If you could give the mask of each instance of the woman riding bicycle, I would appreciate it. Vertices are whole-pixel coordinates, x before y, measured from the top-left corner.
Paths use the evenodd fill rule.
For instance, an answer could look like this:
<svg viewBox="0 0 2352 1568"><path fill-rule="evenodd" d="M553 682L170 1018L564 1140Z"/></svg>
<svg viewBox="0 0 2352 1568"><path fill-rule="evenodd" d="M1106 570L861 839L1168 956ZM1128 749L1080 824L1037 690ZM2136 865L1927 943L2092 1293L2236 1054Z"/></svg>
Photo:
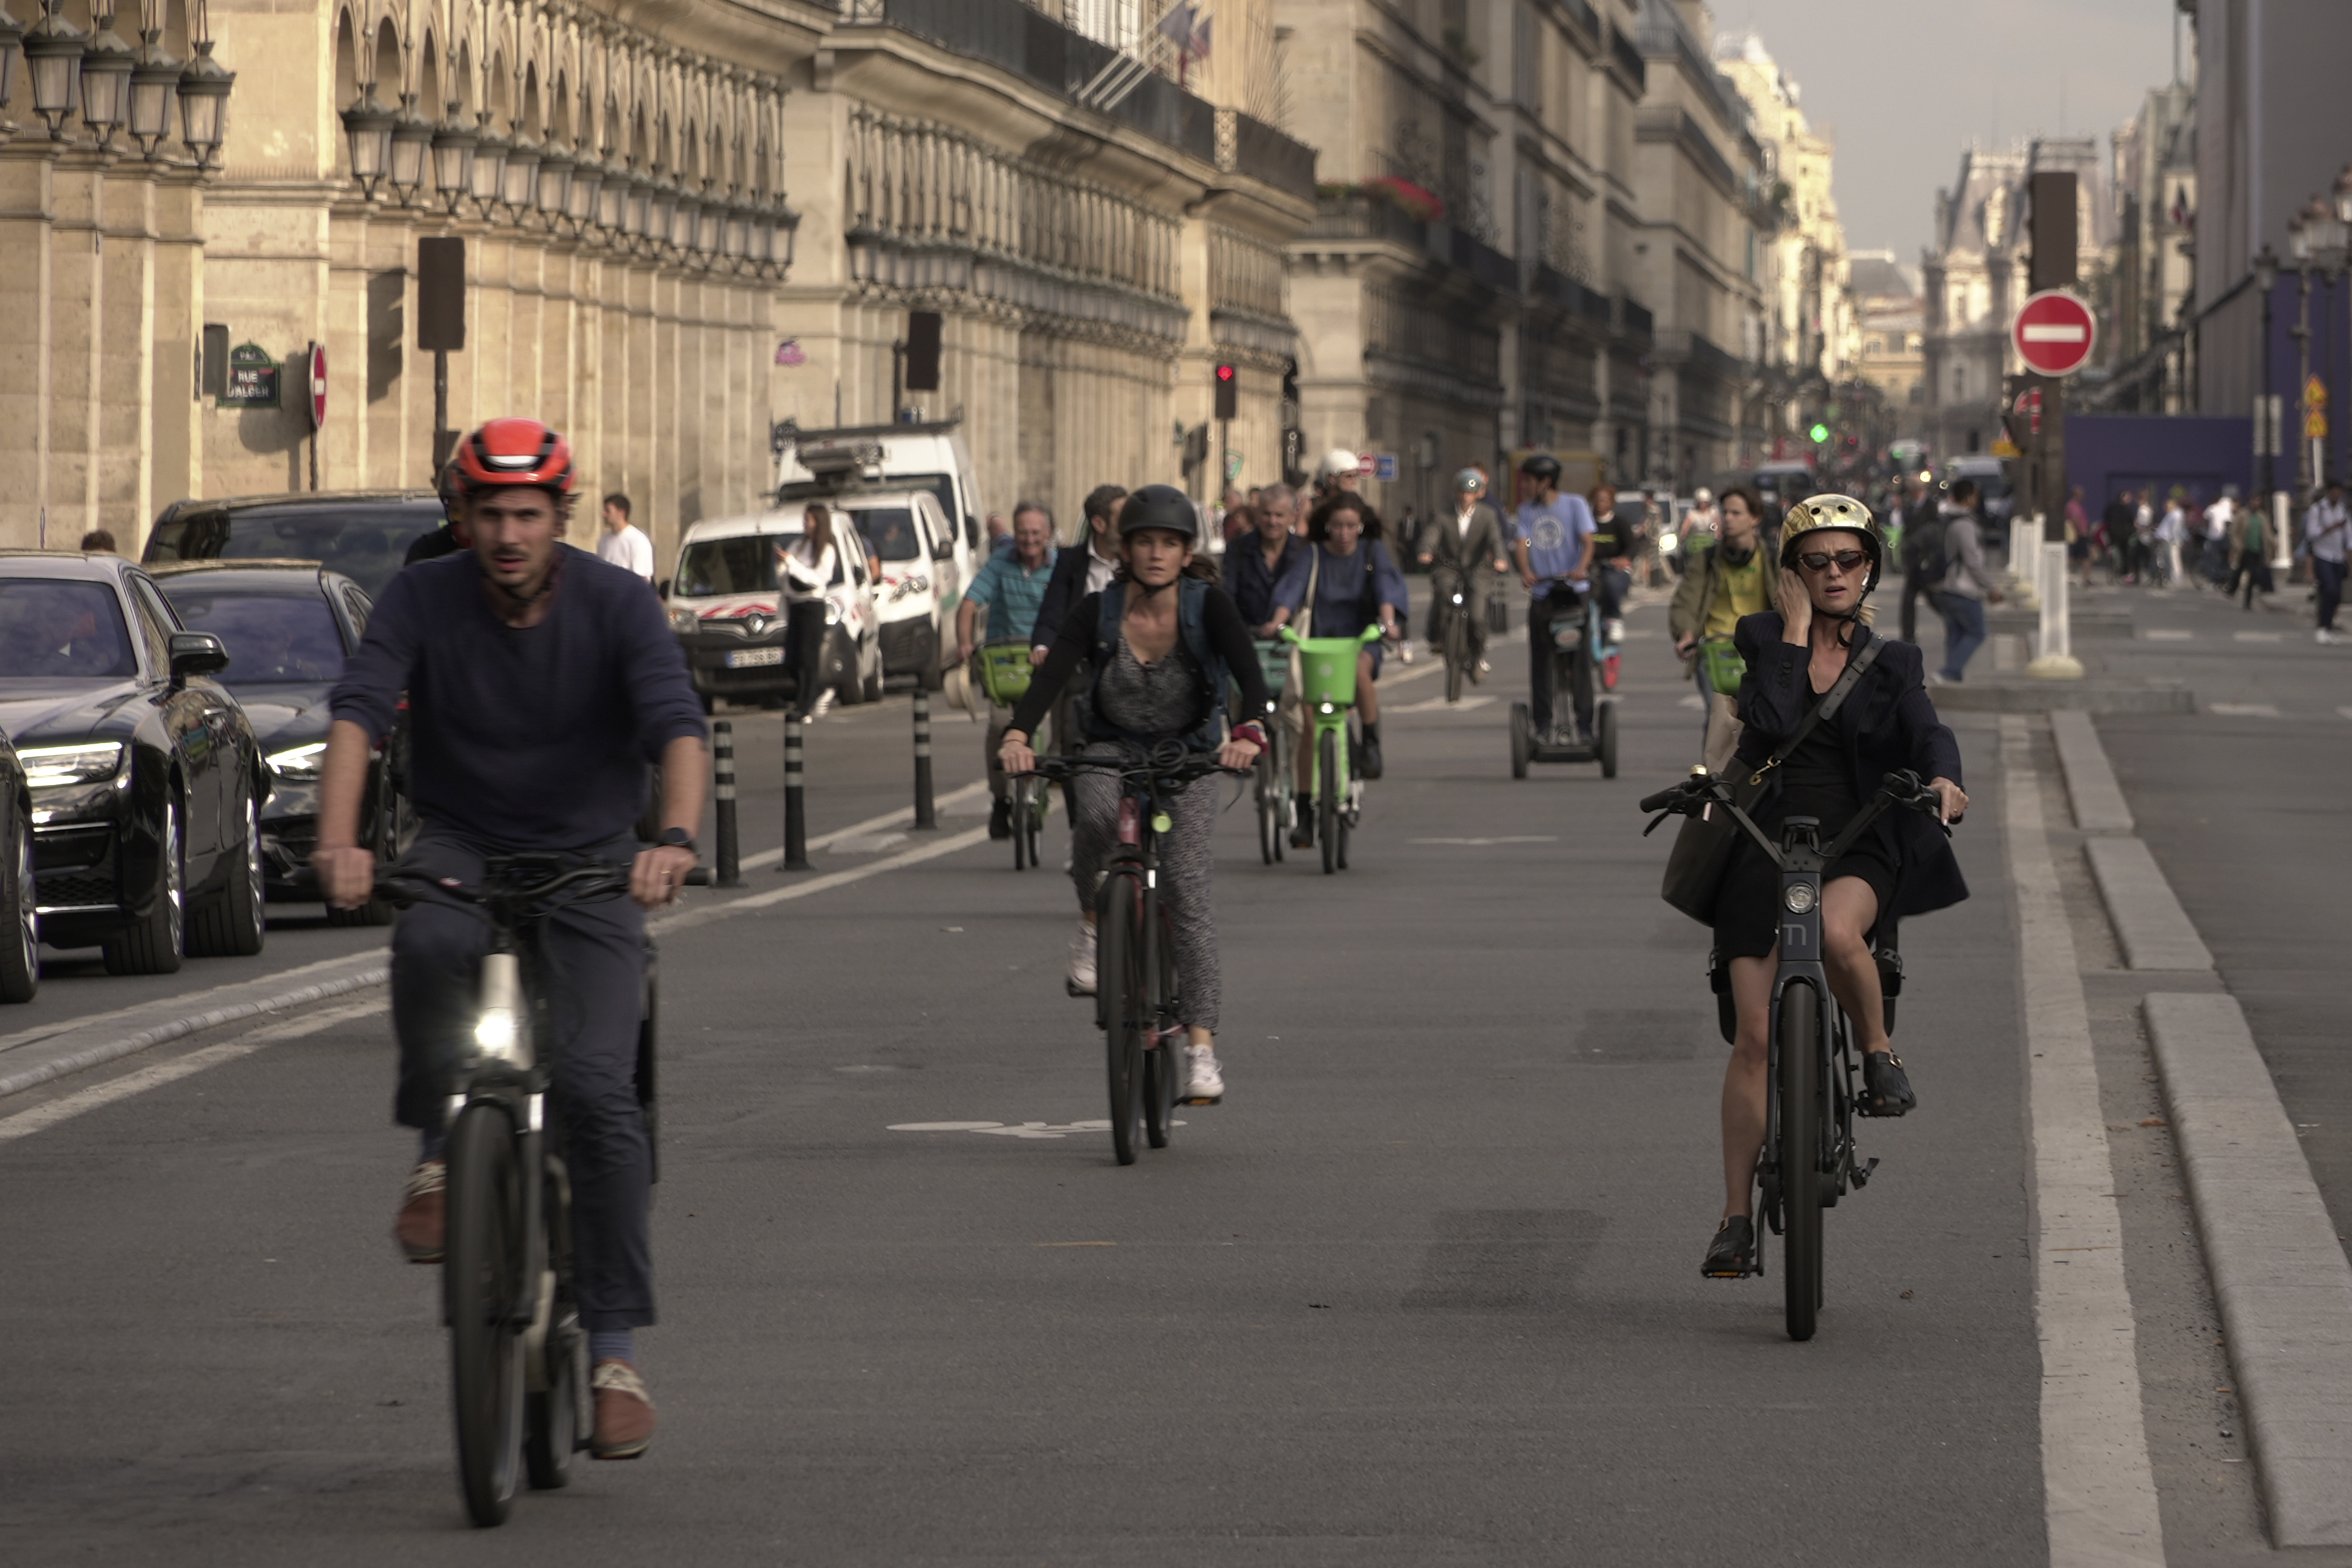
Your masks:
<svg viewBox="0 0 2352 1568"><path fill-rule="evenodd" d="M1397 640L1409 626L1409 593L1403 578L1382 541L1383 524L1370 505L1353 492L1337 491L1318 505L1307 521L1311 549L1302 552L1276 590L1277 607L1272 621L1276 630L1307 616L1302 633L1319 639L1356 637L1377 620L1386 639ZM1365 779L1379 779L1382 771L1375 682L1381 661L1381 645L1369 643L1359 653L1356 690L1362 731L1360 771ZM1290 843L1298 849L1312 847L1312 816L1302 813ZM1302 794L1310 786L1313 760L1310 748L1298 748L1298 784Z"/></svg>
<svg viewBox="0 0 2352 1568"><path fill-rule="evenodd" d="M1777 599L1780 608L1742 617L1734 637L1748 668L1737 702L1745 727L1731 771L1735 780L1763 772L1765 791L1748 810L1776 842L1788 816L1814 816L1825 844L1859 813L1888 773L1906 769L1931 781L1944 822L1956 821L1967 806L1957 741L1937 717L1924 686L1922 657L1916 645L1885 639L1832 716L1797 739L1811 712L1873 636L1862 616L1863 602L1879 581L1884 549L1867 508L1844 495L1820 495L1791 509L1783 523ZM1917 1102L1887 1032L1871 933L1885 920L1924 913L1961 901L1969 893L1948 839L1916 813L1887 814L1823 873L1822 899L1822 960L1832 992L1851 1023L1864 1059L1861 1113L1900 1117ZM1738 1026L1721 1102L1727 1205L1702 1271L1716 1277L1753 1273L1757 1250L1749 1200L1766 1128L1769 1016L1778 963L1780 875L1758 847L1742 838L1726 871L1714 912L1714 945L1728 967Z"/></svg>
<svg viewBox="0 0 2352 1568"><path fill-rule="evenodd" d="M1000 755L1007 773L1025 773L1035 766L1029 741L1079 664L1091 663L1094 682L1077 710L1088 741L1080 756L1113 760L1127 748L1175 739L1198 751L1214 751L1224 766L1245 771L1266 742L1255 719L1235 723L1219 739L1227 681L1241 685L1245 714L1264 714L1270 702L1250 633L1230 597L1194 565L1199 521L1192 500L1171 486L1150 484L1128 498L1118 518L1119 563L1111 584L1075 605L1011 720ZM1211 789L1198 788L1175 795L1167 807L1171 826L1160 833L1160 892L1170 919L1188 1038L1186 1098L1213 1102L1223 1096L1222 1074L1213 1048L1221 1005L1221 973L1210 892L1216 802ZM1082 917L1071 947L1069 987L1077 995L1096 988L1095 890L1116 841L1120 784L1113 775L1087 771L1070 780L1073 847L1070 870Z"/></svg>

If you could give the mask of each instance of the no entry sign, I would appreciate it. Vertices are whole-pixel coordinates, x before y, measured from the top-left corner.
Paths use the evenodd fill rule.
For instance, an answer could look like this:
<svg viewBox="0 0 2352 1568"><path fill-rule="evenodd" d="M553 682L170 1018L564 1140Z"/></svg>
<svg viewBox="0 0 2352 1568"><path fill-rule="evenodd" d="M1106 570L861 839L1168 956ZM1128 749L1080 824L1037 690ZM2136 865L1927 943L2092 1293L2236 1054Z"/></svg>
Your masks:
<svg viewBox="0 0 2352 1568"><path fill-rule="evenodd" d="M2030 296L2019 310L2012 324L2012 341L2026 368L2046 376L2065 376L2078 370L2090 360L2095 342L2095 321L2088 303L2064 289L2047 289Z"/></svg>
<svg viewBox="0 0 2352 1568"><path fill-rule="evenodd" d="M314 342L309 347L309 373L311 416L314 429L322 428L326 417L328 403L328 375L325 345Z"/></svg>

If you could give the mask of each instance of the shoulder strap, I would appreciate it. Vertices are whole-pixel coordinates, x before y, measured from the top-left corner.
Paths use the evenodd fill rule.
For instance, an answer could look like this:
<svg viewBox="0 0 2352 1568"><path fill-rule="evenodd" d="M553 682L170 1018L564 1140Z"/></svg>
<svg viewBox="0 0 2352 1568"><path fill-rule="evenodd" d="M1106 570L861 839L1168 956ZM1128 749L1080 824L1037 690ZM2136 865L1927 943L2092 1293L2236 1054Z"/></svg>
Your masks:
<svg viewBox="0 0 2352 1568"><path fill-rule="evenodd" d="M1310 552L1310 577L1306 595L1295 624L1297 635L1302 637L1310 636L1318 584L1322 549L1318 543L1309 541L1307 545Z"/></svg>
<svg viewBox="0 0 2352 1568"><path fill-rule="evenodd" d="M1802 722L1794 736L1759 766L1748 782L1751 786L1761 785L1767 774L1801 745L1817 725L1834 716L1848 695L1877 658L1883 642L1866 626L1856 625L1864 640L1862 646L1853 650L1841 675Z"/></svg>

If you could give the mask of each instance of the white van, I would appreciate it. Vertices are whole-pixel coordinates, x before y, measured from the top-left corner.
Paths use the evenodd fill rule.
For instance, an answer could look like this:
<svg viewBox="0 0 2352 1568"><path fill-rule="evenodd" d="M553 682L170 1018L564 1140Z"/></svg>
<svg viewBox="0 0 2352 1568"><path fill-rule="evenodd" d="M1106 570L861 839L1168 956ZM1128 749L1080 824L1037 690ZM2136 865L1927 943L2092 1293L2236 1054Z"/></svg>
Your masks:
<svg viewBox="0 0 2352 1568"><path fill-rule="evenodd" d="M862 483L929 489L956 536L958 567L967 582L985 554L984 513L971 455L957 428L960 419L803 431L787 420L772 431L779 506L833 494L826 476L838 473L846 456L856 453ZM878 446L879 460L869 460Z"/></svg>
<svg viewBox="0 0 2352 1568"><path fill-rule="evenodd" d="M693 684L709 712L719 698L755 702L773 700L798 690L801 672L791 668L785 609L777 581L776 551L795 542L803 531L803 507L708 521L688 527L681 538L675 575L662 584L665 605L687 658ZM844 705L874 700L880 697L884 677L877 595L866 551L837 549L835 578L826 594L827 636L820 678ZM835 526L845 544L849 519L835 513Z"/></svg>
<svg viewBox="0 0 2352 1568"><path fill-rule="evenodd" d="M875 578L882 668L888 676L912 676L931 690L940 689L956 606L971 577L952 527L933 491L924 488L900 488L887 484L838 490L828 497L836 515L849 521L863 540Z"/></svg>

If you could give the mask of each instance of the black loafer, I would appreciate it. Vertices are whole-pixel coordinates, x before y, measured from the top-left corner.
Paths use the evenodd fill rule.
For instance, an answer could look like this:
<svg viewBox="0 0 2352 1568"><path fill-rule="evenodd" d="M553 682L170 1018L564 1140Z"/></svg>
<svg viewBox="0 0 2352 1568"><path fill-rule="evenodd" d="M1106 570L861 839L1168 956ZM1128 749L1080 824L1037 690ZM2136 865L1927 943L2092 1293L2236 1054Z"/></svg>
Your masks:
<svg viewBox="0 0 2352 1568"><path fill-rule="evenodd" d="M1361 774L1368 781L1377 781L1383 776L1383 758L1380 743L1369 741L1362 743L1356 756Z"/></svg>
<svg viewBox="0 0 2352 1568"><path fill-rule="evenodd" d="M1916 1098L1899 1058L1889 1051L1866 1054L1864 1062L1864 1093L1855 1110L1860 1114L1875 1117L1900 1117L1917 1106Z"/></svg>
<svg viewBox="0 0 2352 1568"><path fill-rule="evenodd" d="M1703 1278L1735 1279L1749 1277L1757 1272L1755 1265L1756 1246L1753 1221L1748 1215L1732 1215L1722 1220L1702 1264Z"/></svg>

